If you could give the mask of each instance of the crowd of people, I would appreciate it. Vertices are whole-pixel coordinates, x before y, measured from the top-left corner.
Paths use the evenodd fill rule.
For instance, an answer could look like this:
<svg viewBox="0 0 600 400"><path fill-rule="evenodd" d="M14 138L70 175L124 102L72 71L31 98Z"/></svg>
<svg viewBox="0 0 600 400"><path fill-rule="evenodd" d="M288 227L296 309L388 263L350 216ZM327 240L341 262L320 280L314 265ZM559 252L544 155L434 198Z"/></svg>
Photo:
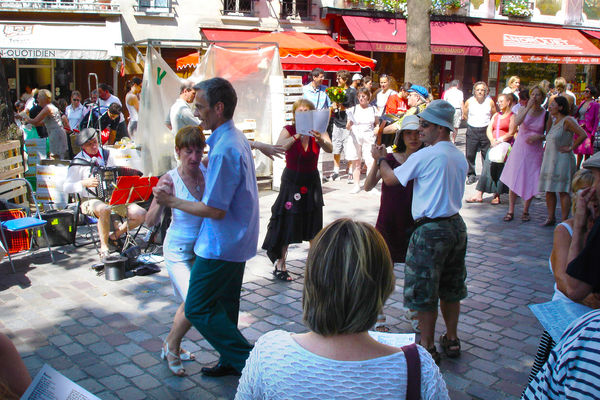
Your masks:
<svg viewBox="0 0 600 400"><path fill-rule="evenodd" d="M534 195L544 191L548 208L547 226L555 226L556 192L560 201L562 223L556 226L550 268L556 279L555 295L566 301L580 301L597 308L600 279L595 267L600 236L600 154L592 155L594 135L598 126L598 108L591 85L581 104L568 99L564 78L555 79L556 93L549 93L543 82L524 90L518 77L512 77L495 103L485 82L474 83L473 96L465 100L459 82L452 82L442 99L434 100L424 86L405 82L398 93L391 88L391 76L379 75L380 90L372 93L371 80L339 70L336 83L346 91L344 102L332 102L323 83L324 71L317 67L292 110L294 118L300 113L329 108L332 118L331 132L297 133L295 119L283 128L275 145L249 141L233 122L238 97L231 83L221 77L184 85L164 124L173 129L178 166L160 178L149 211L123 210L132 223L158 224L167 208L173 213L164 245L165 262L179 305L160 354L174 375L185 376L183 361L195 358L180 346L184 336L193 325L220 355L216 365L202 368L204 376L241 376L236 399L305 398L317 392L326 397L362 398L387 397L438 399L450 398L438 366L442 356L453 358L461 356L459 332L460 302L467 297L466 271L467 228L460 214L466 185L478 183L476 193L467 203L482 203L484 193L493 193L492 204L500 204L500 195L510 193L506 222L514 218L517 195L525 200L521 221L530 221L529 208ZM285 157L285 167L262 247L273 264L273 278L287 282L294 279L285 267L288 245L309 240L311 244L306 263L302 305L307 334L271 331L251 345L237 327L245 262L256 255L259 230L259 206L252 148L272 157ZM572 324L557 344L543 334L531 380L522 398L535 398L552 393L590 393L597 398L600 393L586 372L572 366L592 363L597 344L588 337L598 323L598 313L590 313ZM340 178L342 152L349 162L348 180L353 183L352 194L361 191L362 161L366 163L365 191L373 191L381 179L379 216L375 227L342 217L323 228L323 183ZM415 332L419 332L419 345L399 348L379 343L367 333L372 328L386 332L384 305L395 286L394 268L404 268L404 306ZM22 117L27 123L42 124L54 135L53 155L62 156L67 151L54 131L63 121L47 93L38 91L39 115ZM110 156L100 153L94 129L86 128L77 133L77 143L83 148L79 158L102 159L109 166ZM334 153L334 170L328 178L320 179L317 161L321 150ZM453 144L462 122L467 126L465 155ZM111 119L116 120L109 90L97 91ZM139 104L139 84L134 83L126 97L127 107ZM97 183L81 174L70 191L80 191ZM442 314L446 331L435 342L438 308ZM98 216L106 211L90 199L89 212ZM476 175L477 152L482 156L482 174ZM576 154L581 154L583 170L578 170ZM135 132L137 122L130 120L128 132ZM202 130L212 131L206 140Z"/></svg>

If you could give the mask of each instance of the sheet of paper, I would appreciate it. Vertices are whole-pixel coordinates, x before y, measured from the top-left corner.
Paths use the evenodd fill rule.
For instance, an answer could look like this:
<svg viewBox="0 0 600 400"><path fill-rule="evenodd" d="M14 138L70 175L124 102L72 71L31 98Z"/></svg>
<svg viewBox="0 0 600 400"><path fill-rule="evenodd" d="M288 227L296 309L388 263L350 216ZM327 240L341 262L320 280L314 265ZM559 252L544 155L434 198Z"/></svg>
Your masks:
<svg viewBox="0 0 600 400"><path fill-rule="evenodd" d="M558 342L565 330L574 320L592 310L591 308L581 304L558 300L545 303L529 305L529 307L546 331L548 331L555 342Z"/></svg>
<svg viewBox="0 0 600 400"><path fill-rule="evenodd" d="M295 118L296 132L302 135L313 136L309 133L313 128L313 111L305 111L301 112L295 112Z"/></svg>
<svg viewBox="0 0 600 400"><path fill-rule="evenodd" d="M21 398L21 400L71 400L75 399L80 400L100 400L100 399L70 380L47 364L45 364L35 377L27 390Z"/></svg>
<svg viewBox="0 0 600 400"><path fill-rule="evenodd" d="M394 333L389 333L374 331L369 331L370 336L379 342L388 345L396 347L400 347L414 343L415 343L415 334L413 333L408 334Z"/></svg>
<svg viewBox="0 0 600 400"><path fill-rule="evenodd" d="M318 132L326 132L329 120L330 113L329 109L323 109L319 110L312 111L313 115L313 127L312 129Z"/></svg>

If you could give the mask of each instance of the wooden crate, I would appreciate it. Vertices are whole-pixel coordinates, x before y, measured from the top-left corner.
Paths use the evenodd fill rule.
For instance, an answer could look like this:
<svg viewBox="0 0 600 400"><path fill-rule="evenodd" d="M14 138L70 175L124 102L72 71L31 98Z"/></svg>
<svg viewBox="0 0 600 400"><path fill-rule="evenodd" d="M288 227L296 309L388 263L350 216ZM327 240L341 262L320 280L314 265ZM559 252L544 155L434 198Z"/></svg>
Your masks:
<svg viewBox="0 0 600 400"><path fill-rule="evenodd" d="M0 180L18 178L22 178L24 173L24 168L23 157L21 151L21 143L17 140L12 140L4 143L0 144ZM11 182L0 185L0 198L21 205L28 206L27 195L27 187L25 183L21 181Z"/></svg>

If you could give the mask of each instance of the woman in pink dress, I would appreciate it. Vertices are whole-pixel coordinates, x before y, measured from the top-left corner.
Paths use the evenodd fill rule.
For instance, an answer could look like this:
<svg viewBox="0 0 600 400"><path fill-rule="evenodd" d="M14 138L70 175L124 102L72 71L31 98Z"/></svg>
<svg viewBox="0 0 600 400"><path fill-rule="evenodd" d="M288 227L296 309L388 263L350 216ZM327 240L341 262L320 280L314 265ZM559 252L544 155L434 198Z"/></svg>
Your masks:
<svg viewBox="0 0 600 400"><path fill-rule="evenodd" d="M590 156L594 154L594 137L600 118L600 104L594 100L598 93L596 88L592 85L588 85L585 90L583 96L583 100L577 109L575 116L580 126L586 131L587 137L582 144L577 147L574 152L577 156L577 169L579 169L581 162L585 159L587 160Z"/></svg>
<svg viewBox="0 0 600 400"><path fill-rule="evenodd" d="M519 128L517 136L502 173L500 179L509 189L509 209L503 220L507 222L512 220L514 216L515 203L518 195L524 199L523 213L521 218L524 223L530 220L529 209L533 196L538 193L538 184L543 155L543 149L542 142L544 138L544 131L550 128L551 122L546 115L546 111L540 106L547 95L542 87L536 86L530 90L530 99L526 107L521 109L515 119L515 123Z"/></svg>

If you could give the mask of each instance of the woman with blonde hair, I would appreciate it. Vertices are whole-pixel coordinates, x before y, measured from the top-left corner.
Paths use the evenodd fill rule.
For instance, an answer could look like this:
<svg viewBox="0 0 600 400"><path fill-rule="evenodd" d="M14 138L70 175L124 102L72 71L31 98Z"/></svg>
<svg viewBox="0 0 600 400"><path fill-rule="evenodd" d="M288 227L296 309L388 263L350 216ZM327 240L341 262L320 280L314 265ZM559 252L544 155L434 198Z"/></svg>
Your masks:
<svg viewBox="0 0 600 400"><path fill-rule="evenodd" d="M23 117L24 121L33 125L38 126L44 125L48 133L50 157L57 159L66 158L68 147L66 134L63 128L61 111L52 104L52 95L50 91L46 89L40 89L37 94L37 101L42 110L33 119L26 115Z"/></svg>
<svg viewBox="0 0 600 400"><path fill-rule="evenodd" d="M284 281L293 280L287 271L286 262L287 251L289 244L312 240L322 227L322 215L323 200L321 182L317 166L320 150L332 153L332 142L327 132L311 131L311 135L302 135L296 132L295 119L296 113L309 111L315 109L314 104L307 99L299 99L293 105L294 123L283 127L277 142L285 149L285 156L286 166L282 174L279 194L271 209L272 215L269 221L267 233L262 246L267 252L268 257L274 264L273 274L275 278Z"/></svg>
<svg viewBox="0 0 600 400"><path fill-rule="evenodd" d="M516 95L518 99L519 97L520 85L520 77L515 75L510 77L507 83L507 85L502 92L502 94L508 94L512 93Z"/></svg>
<svg viewBox="0 0 600 400"><path fill-rule="evenodd" d="M408 385L423 399L450 399L441 373L430 355L423 347L416 345L399 348L377 342L368 332L395 286L395 276L389 251L383 237L369 224L348 219L338 219L319 232L309 250L303 294L303 320L310 332L297 334L280 330L272 331L259 338L246 363L240 379L236 399L299 399L314 398L333 399L406 398ZM409 380L407 374L408 368L416 368L417 356L420 361L421 384L414 389L415 380Z"/></svg>

